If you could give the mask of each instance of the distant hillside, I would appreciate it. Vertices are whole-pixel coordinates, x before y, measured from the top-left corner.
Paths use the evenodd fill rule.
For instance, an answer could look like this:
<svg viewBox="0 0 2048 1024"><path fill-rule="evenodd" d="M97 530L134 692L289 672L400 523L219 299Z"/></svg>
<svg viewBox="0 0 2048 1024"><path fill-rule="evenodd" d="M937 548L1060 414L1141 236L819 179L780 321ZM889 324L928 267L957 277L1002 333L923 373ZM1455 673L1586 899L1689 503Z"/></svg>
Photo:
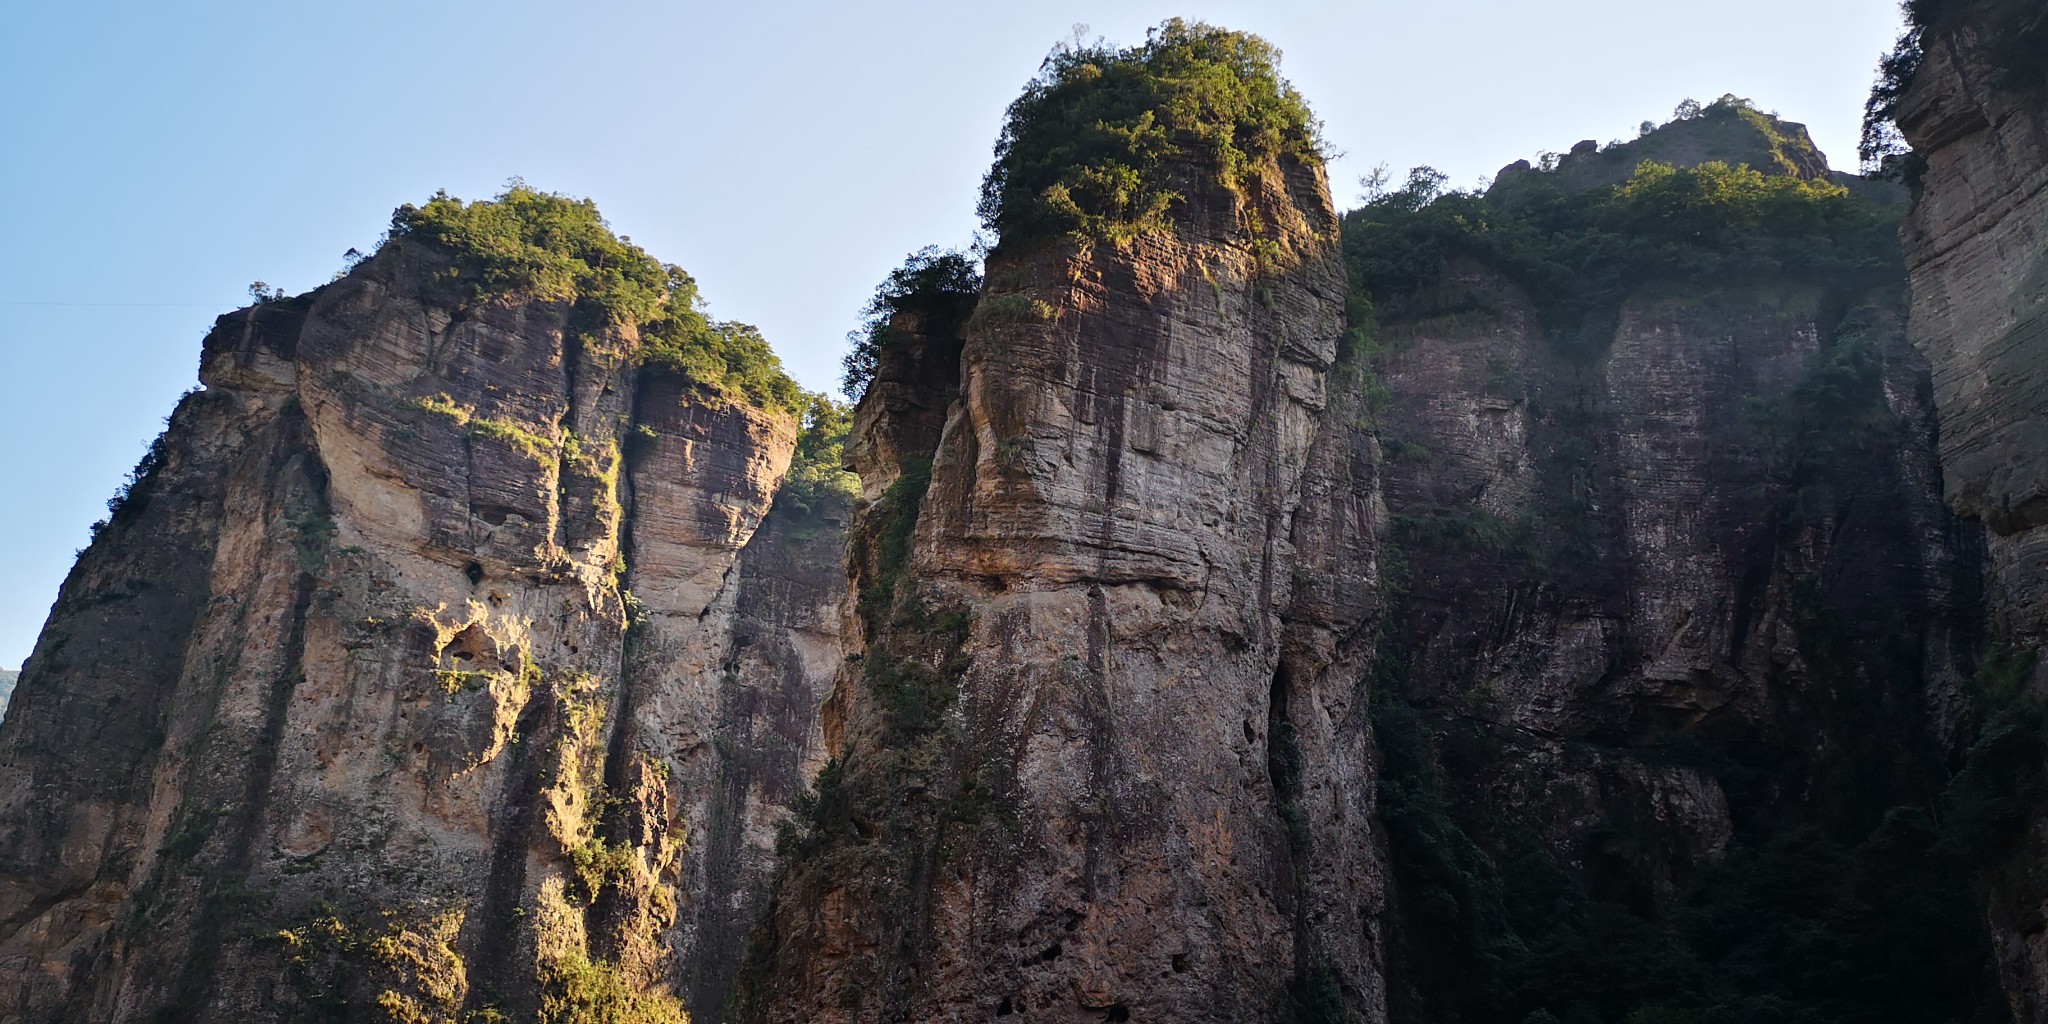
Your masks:
<svg viewBox="0 0 2048 1024"><path fill-rule="evenodd" d="M0 670L0 718L4 718L7 707L11 698L11 694L18 677L18 671L6 670Z"/></svg>

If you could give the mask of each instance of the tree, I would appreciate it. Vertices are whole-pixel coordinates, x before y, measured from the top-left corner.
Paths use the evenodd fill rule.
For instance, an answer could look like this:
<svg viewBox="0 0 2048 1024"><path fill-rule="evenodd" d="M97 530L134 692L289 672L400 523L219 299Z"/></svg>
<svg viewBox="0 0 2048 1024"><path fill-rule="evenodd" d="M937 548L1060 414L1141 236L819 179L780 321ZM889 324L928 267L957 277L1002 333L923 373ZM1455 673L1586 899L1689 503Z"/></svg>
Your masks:
<svg viewBox="0 0 2048 1024"><path fill-rule="evenodd" d="M983 280L976 259L968 253L928 246L913 253L881 283L861 313L860 325L847 336L852 347L843 360L842 392L857 403L873 379L882 353L900 342L893 323L899 313L914 312L926 317L925 329L939 332L964 321L979 297Z"/></svg>

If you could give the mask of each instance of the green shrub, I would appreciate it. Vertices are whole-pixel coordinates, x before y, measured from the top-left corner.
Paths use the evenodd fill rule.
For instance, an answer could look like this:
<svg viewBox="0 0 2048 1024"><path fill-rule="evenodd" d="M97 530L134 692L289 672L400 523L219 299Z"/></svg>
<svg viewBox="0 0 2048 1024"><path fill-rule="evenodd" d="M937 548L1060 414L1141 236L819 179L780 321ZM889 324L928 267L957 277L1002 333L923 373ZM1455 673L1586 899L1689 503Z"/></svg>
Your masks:
<svg viewBox="0 0 2048 1024"><path fill-rule="evenodd" d="M168 437L170 420L167 416L165 429L154 438L134 468L129 471L114 495L107 500L108 516L91 524L91 535L95 540L112 524L140 514L147 507L148 501L146 493L148 483L168 462L169 450Z"/></svg>
<svg viewBox="0 0 2048 1024"><path fill-rule="evenodd" d="M578 951L544 961L542 969L543 994L540 1003L540 1020L545 1024L688 1024L689 1018L679 1001L662 989L642 990L631 983L617 966L591 959Z"/></svg>
<svg viewBox="0 0 2048 1024"><path fill-rule="evenodd" d="M978 327L1002 324L1032 325L1051 322L1058 314L1057 309L1047 302L1012 293L989 296L976 307L968 325Z"/></svg>
<svg viewBox="0 0 2048 1024"><path fill-rule="evenodd" d="M516 181L493 200L466 203L439 190L424 206L402 205L393 215L389 236L430 243L456 256L461 265L458 273L479 295L516 290L543 299L585 303L616 324L643 324L660 317L670 302L672 289L687 280L634 245L614 235L592 201L539 192ZM675 295L686 304L696 299L692 283L685 294Z"/></svg>
<svg viewBox="0 0 2048 1024"><path fill-rule="evenodd" d="M645 364L675 372L716 396L794 414L803 408L806 393L783 372L780 361L753 327L706 317L695 281L679 267L663 264L611 230L591 201L540 192L516 181L494 199L467 203L440 191L423 206L404 205L394 212L388 237L431 245L455 257L454 284L466 285L473 298L514 291L545 300L570 302L582 328L637 326L642 338L636 357Z"/></svg>
<svg viewBox="0 0 2048 1024"><path fill-rule="evenodd" d="M979 214L1005 245L1066 233L1121 243L1142 232L1166 230L1173 207L1188 200L1186 189L1207 178L1236 191L1250 178L1274 172L1281 158L1312 160L1320 158L1319 126L1303 99L1278 73L1279 51L1255 36L1173 18L1150 32L1143 46L1119 49L1101 43L1064 47L1053 52L1008 111L992 168L983 183Z"/></svg>
<svg viewBox="0 0 2048 1024"><path fill-rule="evenodd" d="M1572 190L1549 173L1527 172L1505 177L1486 192L1445 190L1445 176L1429 167L1416 168L1402 187L1382 194L1345 217L1343 244L1352 279L1384 324L1458 313L1475 301L1451 289L1446 273L1455 258L1472 258L1522 285L1534 301L1544 325L1566 347L1590 352L1603 349L1621 305L1632 292L1655 282L1680 281L1692 286L1719 283L1803 281L1854 294L1903 279L1903 259L1896 235L1900 209L1858 196L1829 181L1765 174L1746 166L1711 162L1687 169L1646 161L1624 182L1610 188Z"/></svg>
<svg viewBox="0 0 2048 1024"><path fill-rule="evenodd" d="M806 512L818 511L835 500L848 500L859 493L858 477L844 469L844 446L851 428L851 409L822 394L811 395L789 472L778 495L778 501L784 501Z"/></svg>
<svg viewBox="0 0 2048 1024"><path fill-rule="evenodd" d="M640 357L645 365L670 370L721 397L795 415L802 413L809 395L784 372L780 360L756 328L742 323L707 320L699 311L671 308L666 316L643 327Z"/></svg>

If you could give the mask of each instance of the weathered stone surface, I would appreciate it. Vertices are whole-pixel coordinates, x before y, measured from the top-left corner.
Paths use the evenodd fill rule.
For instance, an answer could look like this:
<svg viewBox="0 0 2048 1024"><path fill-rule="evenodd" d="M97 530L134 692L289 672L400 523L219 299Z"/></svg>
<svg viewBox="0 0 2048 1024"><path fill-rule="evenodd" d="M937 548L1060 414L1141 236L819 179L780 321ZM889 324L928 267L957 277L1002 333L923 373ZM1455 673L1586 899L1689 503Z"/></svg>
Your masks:
<svg viewBox="0 0 2048 1024"><path fill-rule="evenodd" d="M1370 447L1356 431L1355 373L1331 394L1345 299L1332 213L1319 166L1287 165L1284 180L1238 200L1218 189L1197 198L1174 234L1082 250L1065 241L994 254L959 364L959 391L924 479L903 469L883 494L873 461L856 460L879 503L856 528L854 571L865 643L836 686L835 777L808 849L791 866L769 926L755 1005L768 1020L966 1020L1018 1013L1049 1020L1246 1020L1272 1012L1298 974L1335 970L1350 998L1371 1013L1379 998L1373 926L1379 882L1371 835L1370 758L1359 673L1336 670L1375 611ZM1241 202L1255 209L1290 256L1277 268L1258 265ZM859 419L867 430L923 437L896 409L871 396ZM894 442L854 447L874 461L903 449ZM1301 513L1306 492L1331 501L1312 516Z"/></svg>
<svg viewBox="0 0 2048 1024"><path fill-rule="evenodd" d="M1912 336L1931 364L1940 419L1942 467L1949 499L1957 512L1988 527L1988 596L1992 635L2019 650L2040 651L2048 641L2048 97L2000 88L2000 76L1984 62L1978 22L1961 6L1964 17L1950 30L1930 32L1923 41L1924 59L1898 112L1898 125L1925 165L1919 193L1904 232L1913 293ZM2048 851L2048 823L2036 823L1991 884L1991 914L2003 976L2017 1021L2048 1020L2048 890L2034 880ZM2028 691L2037 696L2048 686L2048 662L2036 661Z"/></svg>
<svg viewBox="0 0 2048 1024"><path fill-rule="evenodd" d="M635 368L631 329L572 330L567 303L447 294L436 282L446 258L423 245L395 241L351 274L307 297L225 316L206 342L200 390L183 401L163 442L164 459L75 569L24 672L20 699L0 739L0 1021L385 1019L448 1020L486 1008L532 1020L578 985L611 984L656 1002L679 971L670 944L707 962L737 960L737 936L696 926L710 901L744 913L768 844L766 817L817 745L808 711L834 654L828 632L838 589L775 567L836 546L830 520L811 523L796 555L749 554L759 576L738 567L788 465L796 428L790 416L702 398L676 377ZM765 737L737 737L760 763L733 777L720 734L752 716L766 716ZM716 870L686 853L686 835L720 836L737 821Z"/></svg>
<svg viewBox="0 0 2048 1024"><path fill-rule="evenodd" d="M1654 917L1738 841L1753 842L1818 819L1875 827L1863 805L1919 798L1921 773L1937 774L1971 717L1963 682L1975 646L1974 547L1942 505L1926 365L1906 341L1900 309L1866 309L1854 337L1839 331L1844 305L1815 287L1703 285L1630 300L1605 353L1581 363L1550 343L1527 298L1484 267L1462 266L1453 285L1485 310L1406 323L1383 331L1385 486L1395 544L1411 575L1390 639L1403 667L1395 692L1414 704L1457 820L1500 867L1539 850L1586 891ZM1407 988L1397 995L1410 1019L1452 1019L1443 991ZM1859 396L1823 422L1799 419L1815 394ZM1412 902L1441 881L1395 876ZM1868 366L1871 376L1825 377L1840 366ZM1875 741L1887 751L1874 761L1854 760ZM1849 763L1886 768L1844 778Z"/></svg>
<svg viewBox="0 0 2048 1024"><path fill-rule="evenodd" d="M2036 645L2048 639L2048 533L2039 528L2048 525L2048 112L2039 96L2012 95L1993 86L1993 73L1978 63L1968 34L1942 34L1926 41L1926 58L1899 114L1900 127L1927 165L1904 235L1913 285L1912 335L1931 363L1941 419L1942 459L1949 499L1959 513L1983 521L1990 528L1994 613L2001 631Z"/></svg>
<svg viewBox="0 0 2048 1024"><path fill-rule="evenodd" d="M826 760L818 713L841 663L846 587L842 567L850 502L828 494L810 508L780 499L740 555L729 645L717 667L720 677L706 793L683 864L682 926L676 944L686 981L686 1000L696 1024L715 1024L724 1017L751 927L760 917L773 884L775 837L788 807Z"/></svg>

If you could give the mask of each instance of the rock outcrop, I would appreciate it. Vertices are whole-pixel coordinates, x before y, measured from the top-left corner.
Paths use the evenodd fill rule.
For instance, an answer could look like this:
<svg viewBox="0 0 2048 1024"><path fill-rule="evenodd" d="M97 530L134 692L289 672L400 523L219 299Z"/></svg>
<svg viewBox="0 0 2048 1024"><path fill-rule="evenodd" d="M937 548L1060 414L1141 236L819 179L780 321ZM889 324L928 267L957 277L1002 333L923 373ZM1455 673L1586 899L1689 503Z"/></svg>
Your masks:
<svg viewBox="0 0 2048 1024"><path fill-rule="evenodd" d="M1899 282L1794 265L1765 281L1728 259L1640 281L1613 308L1584 314L1598 335L1559 318L1574 309L1526 288L1474 247L1379 331L1389 557L1406 568L1374 694L1392 880L1388 981L1394 1021L1632 1020L1713 1010L1736 1018L1806 1005L1849 1016L1881 1009L1913 1018L1967 1017L1999 1008L1967 871L1937 831L1943 786L1975 727L1979 541L1944 508L1929 368L1907 340ZM1787 931L1826 937L1839 960L1800 976L1779 969ZM1637 147L1667 157L1701 140L1697 119L1659 129ZM1879 970L1894 954L1855 951L1877 933L1915 949L1916 973ZM1852 895L1798 872L1820 862L1867 881ZM1803 901L1757 904L1748 887L1796 884ZM1710 924L1739 904L1748 933ZM1708 148L1689 153L1689 163L1742 158ZM1561 169L1552 187L1581 187ZM1810 167L1770 170L1815 179Z"/></svg>
<svg viewBox="0 0 2048 1024"><path fill-rule="evenodd" d="M1981 767L2003 791L2023 792L2047 771L2039 749L2010 754L2012 741L2039 733L2025 702L2048 694L2048 665L2039 656L2048 639L2048 93L2038 64L2011 67L2012 48L2043 45L2039 26L2023 31L2015 21L2029 12L2023 5L2006 5L2006 23L1996 20L1998 5L1972 2L1946 5L1918 39L1922 57L1896 111L1897 125L1912 145L1919 190L1904 233L1912 284L1912 336L1931 364L1941 428L1941 459L1949 501L1958 514L1984 524L1989 558L1986 589L1990 634L2012 669L2025 673L2003 697L2025 696L1990 722L1972 767ZM2014 806L2033 817L1995 847L1987 875L2000 964L2017 1020L2048 1020L2048 888L2040 880L2040 865L2048 860L2048 804L2022 796Z"/></svg>
<svg viewBox="0 0 2048 1024"><path fill-rule="evenodd" d="M1377 596L1372 452L1360 431L1358 354L1341 352L1345 287L1321 165L1292 159L1236 194L1189 168L1190 193L1168 231L1088 246L1067 237L997 248L988 261L988 287L966 325L907 324L916 341L881 367L857 418L856 465L875 500L853 527L854 647L827 716L832 763L819 781L754 964L751 1012L769 1021L1143 1020L1240 1021L1284 1011L1291 994L1319 984L1331 997L1377 1013L1379 868L1372 839L1371 750L1361 684ZM905 381L944 381L950 408L901 401Z"/></svg>
<svg viewBox="0 0 2048 1024"><path fill-rule="evenodd" d="M671 943L698 962L736 961L741 939L728 919L746 913L769 841L763 819L814 756L812 707L832 663L837 589L805 565L837 553L832 513L769 513L798 432L793 415L705 394L680 373L641 365L635 326L592 322L573 303L509 285L471 295L448 283L458 259L429 242L397 237L351 273L301 299L266 303L222 318L205 343L200 389L184 399L132 491L66 582L0 736L0 1021L588 1019L598 1006L645 1021L681 1019Z"/></svg>
<svg viewBox="0 0 2048 1024"><path fill-rule="evenodd" d="M66 582L0 729L0 1022L586 1022L1225 1021L1512 1024L1803 1018L2033 1021L2048 1016L2048 724L2036 651L2048 635L2048 128L2038 98L1987 72L1969 27L1934 32L1899 121L1927 164L1899 260L1894 185L1832 173L1803 130L1731 96L1631 142L1508 169L1487 193L1450 193L1426 170L1339 225L1308 113L1256 38L1170 21L1138 49L1063 48L1013 107L983 199L1001 239L985 262L921 253L876 299L892 315L848 364L867 383L837 472L843 415L806 420L759 336L703 319L688 278L609 234L591 208L514 186L496 206L403 208L383 249L316 292L223 316L204 343L201 376ZM910 301L937 267L944 300Z"/></svg>

